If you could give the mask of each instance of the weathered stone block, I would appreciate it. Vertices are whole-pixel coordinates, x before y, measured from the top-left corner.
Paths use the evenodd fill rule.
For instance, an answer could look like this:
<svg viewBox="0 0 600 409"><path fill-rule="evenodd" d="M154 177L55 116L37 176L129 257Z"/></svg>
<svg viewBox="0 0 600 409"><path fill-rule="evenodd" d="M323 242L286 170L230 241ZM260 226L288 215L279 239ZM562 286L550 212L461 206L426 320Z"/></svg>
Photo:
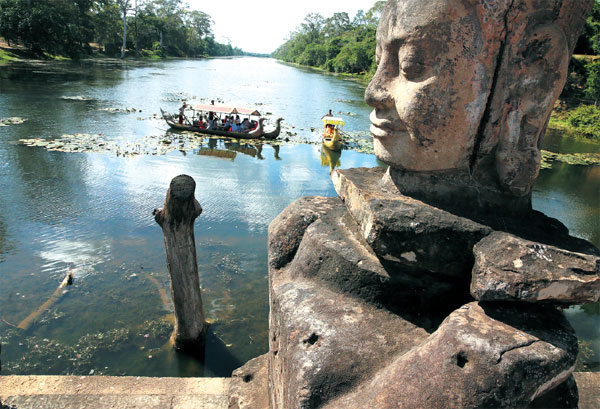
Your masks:
<svg viewBox="0 0 600 409"><path fill-rule="evenodd" d="M355 296L371 303L380 304L384 302L385 294L395 292L391 288L390 278L376 256L359 234L357 225L353 218L349 215L342 201L338 199L338 204L307 228L296 255L289 268L289 274L292 278L303 277L320 281L335 291Z"/></svg>
<svg viewBox="0 0 600 409"><path fill-rule="evenodd" d="M532 302L543 301L567 304L577 304L595 302L600 298L600 257L567 251L551 246L525 240L503 232L493 232L474 246L475 262L472 276L471 293L477 300L516 300Z"/></svg>
<svg viewBox="0 0 600 409"><path fill-rule="evenodd" d="M229 394L229 409L269 409L268 386L268 354L264 354L247 362L247 363L233 372L230 385Z"/></svg>
<svg viewBox="0 0 600 409"><path fill-rule="evenodd" d="M276 273L271 272L269 362L269 383L272 409L303 408L315 408L355 387L366 380L395 356L403 354L427 338L427 331L385 310L376 308L353 297L331 291L319 283L302 278L290 279L284 270Z"/></svg>
<svg viewBox="0 0 600 409"><path fill-rule="evenodd" d="M528 409L578 409L579 393L575 379L572 374L568 379L553 389L533 400L533 401L528 407Z"/></svg>
<svg viewBox="0 0 600 409"><path fill-rule="evenodd" d="M339 198L325 197L302 197L291 204L278 215L270 224L268 230L268 243L269 265L275 268L280 268L292 260L301 241L307 227L321 216L340 203Z"/></svg>
<svg viewBox="0 0 600 409"><path fill-rule="evenodd" d="M353 393L347 395L325 406L327 408L478 408L485 407L504 408L525 407L536 398L543 395L566 380L572 374L577 354L577 340L571 327L559 311L549 308L543 309L514 305L480 304L473 302L454 311L424 343L396 359Z"/></svg>
<svg viewBox="0 0 600 409"><path fill-rule="evenodd" d="M355 169L337 170L332 173L332 179L337 192L360 227L363 236L379 258L391 277L406 276L406 283L414 287L425 289L431 297L454 291L465 291L465 284L469 282L474 259L472 249L475 244L491 232L491 228L432 206L402 194L391 185L381 183L385 171L380 168L359 168Z"/></svg>

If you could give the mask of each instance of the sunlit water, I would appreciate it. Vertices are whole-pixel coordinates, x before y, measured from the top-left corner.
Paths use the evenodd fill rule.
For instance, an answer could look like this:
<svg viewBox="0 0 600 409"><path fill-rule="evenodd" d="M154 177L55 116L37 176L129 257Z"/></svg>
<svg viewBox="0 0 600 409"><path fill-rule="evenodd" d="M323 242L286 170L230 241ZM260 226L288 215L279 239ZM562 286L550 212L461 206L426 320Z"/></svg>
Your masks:
<svg viewBox="0 0 600 409"><path fill-rule="evenodd" d="M323 153L317 144L250 144L203 138L201 146L229 154L218 157L206 155L206 151L172 152L163 156L122 157L112 154L51 152L14 143L22 138L50 138L77 133L103 134L107 139L133 141L150 135L169 136L166 125L152 116L162 108L175 112L183 99L200 103L214 98L228 104L247 106L285 118L285 132L296 133L304 140L315 141L319 138L310 128L320 126L320 118L330 108L347 121L346 131L367 133L369 108L363 102L364 87L354 82L282 65L272 60L247 58L194 61L174 61L130 66L78 66L0 67L0 118L17 116L29 119L23 124L0 128L0 330L3 374L116 374L156 376L224 376L248 360L267 351L268 309L266 240L268 223L295 199L307 195L336 195L329 177L330 165L344 168L379 165L373 155L344 150L340 158ZM194 224L205 313L212 321L204 366L194 358L175 354L165 345L170 334L170 305L162 302L159 290L169 291L162 232L151 216L152 208L161 206L171 178L184 172L197 180L196 196L204 211ZM542 172L534 193L534 207L564 221L574 234L599 244L598 167L557 166ZM569 310L567 315L592 352L587 363L597 369L600 353L598 304ZM13 328L50 297L70 267L76 279L65 295L26 332ZM132 107L142 112L113 114L101 109Z"/></svg>

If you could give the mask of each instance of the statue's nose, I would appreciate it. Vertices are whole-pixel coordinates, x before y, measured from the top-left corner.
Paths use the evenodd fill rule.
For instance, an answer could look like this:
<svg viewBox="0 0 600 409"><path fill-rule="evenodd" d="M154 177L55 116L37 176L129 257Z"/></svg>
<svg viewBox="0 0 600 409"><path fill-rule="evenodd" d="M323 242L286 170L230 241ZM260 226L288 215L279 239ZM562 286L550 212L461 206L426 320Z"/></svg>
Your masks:
<svg viewBox="0 0 600 409"><path fill-rule="evenodd" d="M390 85L390 79L385 73L380 64L375 75L369 84L365 92L365 102L372 107L379 109L384 109L393 105L394 101L389 89Z"/></svg>

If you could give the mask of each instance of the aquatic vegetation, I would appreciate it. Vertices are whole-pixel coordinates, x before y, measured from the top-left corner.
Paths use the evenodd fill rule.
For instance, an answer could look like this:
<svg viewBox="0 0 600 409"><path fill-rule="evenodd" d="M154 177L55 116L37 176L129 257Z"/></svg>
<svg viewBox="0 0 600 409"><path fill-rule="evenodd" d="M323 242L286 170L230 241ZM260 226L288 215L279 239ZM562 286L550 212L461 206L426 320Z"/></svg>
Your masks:
<svg viewBox="0 0 600 409"><path fill-rule="evenodd" d="M60 98L64 100L73 101L81 101L85 102L96 101L96 99L92 97L88 97L79 95L77 96L61 96Z"/></svg>
<svg viewBox="0 0 600 409"><path fill-rule="evenodd" d="M541 168L544 169L551 168L554 161L562 162L571 165L578 165L587 166L592 165L596 166L600 165L600 154L594 153L575 153L563 154L551 152L542 149L541 156Z"/></svg>
<svg viewBox="0 0 600 409"><path fill-rule="evenodd" d="M136 108L131 107L117 108L112 107L109 107L105 108L100 108L99 111L105 111L111 113L129 113L142 112L142 111Z"/></svg>
<svg viewBox="0 0 600 409"><path fill-rule="evenodd" d="M1 118L0 121L0 127L14 125L18 125L23 123L28 120L26 118L14 117L11 117L7 118Z"/></svg>
<svg viewBox="0 0 600 409"><path fill-rule="evenodd" d="M588 363L590 359L594 354L591 345L591 341L578 340L579 351L576 362L575 371L578 372L585 372L590 370Z"/></svg>
<svg viewBox="0 0 600 409"><path fill-rule="evenodd" d="M163 98L163 101L168 102L176 102L187 101L196 100L197 98L195 95L183 92L170 92L172 93L167 93L167 97ZM204 98L200 100L206 100Z"/></svg>
<svg viewBox="0 0 600 409"><path fill-rule="evenodd" d="M165 320L144 321L132 331L128 328L115 328L105 332L87 333L70 346L52 339L33 336L23 337L21 331L13 328L5 329L0 336L0 342L5 346L15 343L19 350L20 358L15 360L3 360L3 372L7 374L16 373L23 375L29 374L50 373L71 374L84 375L113 373L110 368L101 364L103 356L109 353L113 354L128 351L133 344L138 348L147 352L156 354L167 341L172 329L172 324Z"/></svg>

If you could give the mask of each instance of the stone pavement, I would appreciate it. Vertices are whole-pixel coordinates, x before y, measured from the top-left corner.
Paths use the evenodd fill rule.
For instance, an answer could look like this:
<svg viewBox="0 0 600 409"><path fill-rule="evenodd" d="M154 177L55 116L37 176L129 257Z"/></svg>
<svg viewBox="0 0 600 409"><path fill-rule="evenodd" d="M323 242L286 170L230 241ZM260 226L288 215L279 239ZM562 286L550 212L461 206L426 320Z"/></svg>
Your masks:
<svg viewBox="0 0 600 409"><path fill-rule="evenodd" d="M21 409L103 409L107 408L126 409L226 409L228 405L228 398L230 378L162 378L95 376L0 376L0 401L4 405Z"/></svg>
<svg viewBox="0 0 600 409"><path fill-rule="evenodd" d="M600 408L600 372L574 372L573 374L579 390L579 409L596 409Z"/></svg>

